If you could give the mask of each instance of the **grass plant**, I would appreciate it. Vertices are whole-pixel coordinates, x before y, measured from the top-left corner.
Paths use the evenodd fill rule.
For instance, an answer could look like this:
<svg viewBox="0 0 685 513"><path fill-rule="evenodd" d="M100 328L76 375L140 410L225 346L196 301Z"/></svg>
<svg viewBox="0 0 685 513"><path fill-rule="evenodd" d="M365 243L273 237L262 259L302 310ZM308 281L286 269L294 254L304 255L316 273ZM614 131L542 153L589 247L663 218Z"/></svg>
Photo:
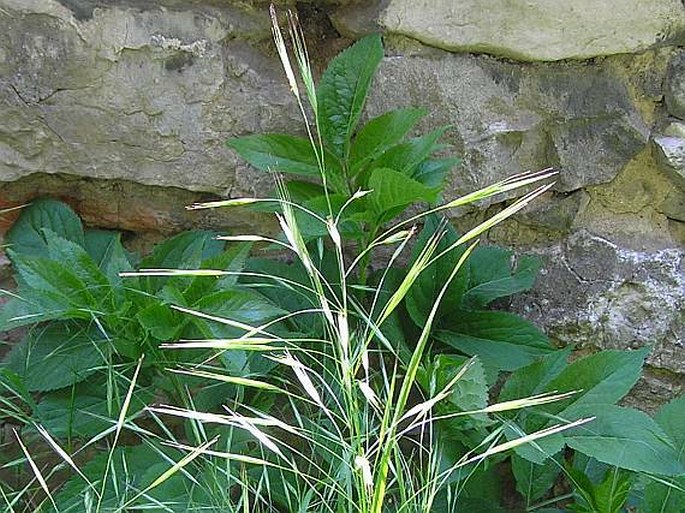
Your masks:
<svg viewBox="0 0 685 513"><path fill-rule="evenodd" d="M332 61L317 87L296 15L287 12L285 32L273 7L270 11L276 49L303 119L305 137L272 134L235 137L228 144L251 164L273 175L276 193L272 198L234 198L190 205L188 209L253 208L272 211L281 229L279 237L191 232L171 238L141 260L124 250L118 235L85 230L71 209L48 199L29 206L8 236L19 287L0 316L0 330L29 327L0 369L0 420L11 426L16 455L0 467L0 502L8 512L113 512L424 513L501 511L498 476L508 469L528 511L548 512L560 505L585 513L618 513L642 489L642 513L685 511L682 424L685 402L677 399L652 419L637 411L615 405L637 381L646 351L608 351L568 363L570 350L556 350L542 333L522 318L489 308L493 300L530 288L540 263L523 257L515 267L507 250L479 245L479 238L551 188L554 169L519 174L447 202L440 195L455 158L434 158L446 126L414 139L406 136L426 113L416 108L394 110L359 125L368 91L383 54L380 36L365 37ZM440 214L513 191L522 193L494 216L461 235ZM252 246L279 250L280 260L249 257ZM28 468L16 485L7 480L6 471ZM556 497L549 491L563 478L570 488ZM401 213L422 203L421 213Z"/></svg>
<svg viewBox="0 0 685 513"><path fill-rule="evenodd" d="M276 175L279 197L273 200L279 208L277 216L285 240L278 244L290 251L306 273L305 283L298 283L316 302L305 309L288 313L288 317L315 314L323 327L321 339L304 341L283 336L268 326L241 326L245 334L234 339L172 344L167 349L209 348L230 353L232 347L256 351L280 364L283 383L276 389L283 398L279 418L257 410L241 409L214 414L169 407L151 408L158 415L174 415L201 423L226 425L247 431L258 441L266 456L256 464L272 469L283 483L268 482L267 490L280 490L265 503L282 505L289 511L380 513L384 511L409 512L430 512L455 470L477 466L484 458L589 421L589 417L558 425L506 441L502 429L496 430L479 447L452 464L442 460L432 428L433 406L452 394L454 386L471 366L469 361L449 383L429 397L417 396L419 371L424 359L433 323L445 293L475 247L479 235L524 207L551 186L546 183L438 252L444 232L437 230L428 240L398 286L388 289L383 272L376 286L364 286L365 298L361 299L349 277L362 274L355 267L367 265L373 248L393 244L396 248L389 262L397 260L415 234L415 229L401 230L430 214L548 179L554 172L524 174L434 208L400 223L363 245L361 254L350 260L340 226L344 210L370 193L359 189L336 211L326 184L328 175L319 116L319 104L303 38L295 17L289 13L288 24L295 54L295 68L292 64L272 6L273 34L290 87L298 103L319 171L328 210L322 215L290 200L288 189ZM404 361L380 328L401 303L420 274L442 257L464 244L470 244L444 279L408 361ZM323 243L333 253L336 272L330 274L318 266L300 226L296 210L323 223L328 234ZM568 397L564 394L544 394L459 413L465 416L520 409ZM193 205L192 209L240 206L267 201L254 198L237 199ZM183 370L188 374L230 381L235 378L223 376L221 368ZM299 72L314 120L309 121L295 70ZM289 289L294 283L284 283L277 277L266 275L260 277L274 282L275 287ZM243 385L273 390L273 383L254 380ZM169 270L142 271L137 276L184 272ZM240 236L240 240L263 240L255 236ZM222 270L215 270L216 277L226 274ZM230 319L216 319L220 322L232 323ZM270 324L277 327L282 318Z"/></svg>

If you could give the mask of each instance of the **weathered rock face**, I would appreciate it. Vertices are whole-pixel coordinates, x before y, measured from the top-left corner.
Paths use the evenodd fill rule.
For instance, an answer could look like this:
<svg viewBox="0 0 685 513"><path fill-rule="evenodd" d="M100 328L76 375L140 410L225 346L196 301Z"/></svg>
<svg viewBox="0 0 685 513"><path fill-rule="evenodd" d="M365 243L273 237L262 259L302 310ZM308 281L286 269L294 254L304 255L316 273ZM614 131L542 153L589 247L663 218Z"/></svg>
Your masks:
<svg viewBox="0 0 685 513"><path fill-rule="evenodd" d="M453 51L487 53L527 61L552 61L566 59L584 59L600 56L637 52L666 43L683 42L685 37L685 8L680 0L648 0L594 1L537 0L524 2L468 0L457 2L450 0L390 0L383 10L379 6L376 11L378 23L388 31L411 37L429 45ZM363 11L349 11L338 18L341 29L356 33L365 23L370 11L367 6Z"/></svg>
<svg viewBox="0 0 685 513"><path fill-rule="evenodd" d="M284 0L278 4L298 9L317 69L349 42L334 30L351 37L381 28L386 34L386 52L368 108L368 116L410 104L431 110L420 130L450 124L445 140L465 161L454 173L447 195L458 195L520 171L555 166L561 171L555 188L516 218L494 228L490 240L545 256L546 268L532 293L515 299L513 306L543 326L556 341L594 348L654 346L644 398L673 392L684 386L685 292L685 185L683 158L685 107L685 50L672 45L685 44L685 8L680 0L605 2L532 1L519 3L485 0L467 0L456 11L448 1ZM245 166L223 143L230 136L273 131L300 132L302 124L272 48L266 0L0 0L0 210L45 194L64 198L91 224L137 232L163 233L191 226L270 229L269 219L218 213L188 213L181 207L192 201L222 195L264 195L272 188L270 178ZM506 197L475 210L453 214L453 222L464 228L503 208ZM0 217L0 234L12 218ZM493 55L534 62L504 60Z"/></svg>
<svg viewBox="0 0 685 513"><path fill-rule="evenodd" d="M669 65L668 73L665 90L665 100L669 113L674 116L685 120L685 51L682 50L674 55Z"/></svg>
<svg viewBox="0 0 685 513"><path fill-rule="evenodd" d="M38 7L33 11L5 1L0 14L4 59L0 59L0 177L7 182L32 172L74 174L86 177L129 180L146 184L174 186L195 190L224 192L231 187L238 161L223 148L226 137L235 134L287 129L295 118L294 110L287 108L290 100L274 61L250 43L270 38L268 19L261 13L246 7L203 8L199 10L169 11L158 8L143 11L133 8L94 9L90 19L78 21L69 9L54 2L33 2Z"/></svg>
<svg viewBox="0 0 685 513"><path fill-rule="evenodd" d="M649 129L631 100L627 85L606 66L569 65L555 66L540 64L525 67L488 58L443 53L438 56L400 55L389 58L383 64L372 101L372 112L377 113L399 106L430 104L433 108L431 123L453 125L448 138L466 159L459 179L467 190L483 186L512 173L547 165L561 168L558 189L567 192L586 186L609 182L647 144Z"/></svg>
<svg viewBox="0 0 685 513"><path fill-rule="evenodd" d="M554 338L564 343L600 348L634 348L653 345L654 349L648 360L653 366L685 375L685 250L667 249L647 253L625 249L608 240L584 230L579 230L559 244L540 250L540 254L546 257L546 268L534 292L525 299L517 298L518 306L545 329ZM564 291L563 298L557 292L560 288Z"/></svg>
<svg viewBox="0 0 685 513"><path fill-rule="evenodd" d="M673 122L661 133L654 136L653 140L654 144L656 157L661 169L678 185L680 189L685 189L685 123Z"/></svg>
<svg viewBox="0 0 685 513"><path fill-rule="evenodd" d="M652 347L647 362L649 366L638 387L631 404L650 410L666 398L682 393L685 388L685 251L679 248L645 252L629 250L584 230L579 230L559 244L538 250L547 264L533 292L515 299L513 306L544 329L552 339L562 344L573 344L579 349L624 349Z"/></svg>

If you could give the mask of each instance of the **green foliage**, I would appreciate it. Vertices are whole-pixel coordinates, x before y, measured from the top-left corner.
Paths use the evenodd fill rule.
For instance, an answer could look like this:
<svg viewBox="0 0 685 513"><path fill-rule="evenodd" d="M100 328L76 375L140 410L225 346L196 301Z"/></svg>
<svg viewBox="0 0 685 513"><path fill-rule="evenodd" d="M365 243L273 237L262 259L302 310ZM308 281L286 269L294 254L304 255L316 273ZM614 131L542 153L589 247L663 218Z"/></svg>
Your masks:
<svg viewBox="0 0 685 513"><path fill-rule="evenodd" d="M61 323L36 328L20 343L16 345L6 358L5 363L6 368L14 372L23 379L24 386L31 392L45 392L66 387L84 380L94 373L105 364L105 359L97 347L103 343L102 336L95 332L88 332L73 324Z"/></svg>
<svg viewBox="0 0 685 513"><path fill-rule="evenodd" d="M552 456L541 463L534 463L522 457L517 454L513 454L511 458L512 473L516 484L516 489L521 496L525 497L529 504L542 499L550 490L558 479L562 469L561 456L559 455Z"/></svg>
<svg viewBox="0 0 685 513"><path fill-rule="evenodd" d="M633 483L634 477L629 473L618 469L606 472L602 481L597 484L593 483L584 472L570 466L567 470L575 486L576 502L569 507L570 511L577 513L618 513L622 512L628 498Z"/></svg>
<svg viewBox="0 0 685 513"><path fill-rule="evenodd" d="M627 394L639 377L646 350L629 352L617 351L606 351L585 357L567 364L568 351L554 353L514 372L505 383L499 396L499 400L510 400L523 395L543 393L551 390L562 392L579 391L567 400L528 409L517 414L509 429L509 436L516 437L522 433L551 426L560 420L571 421L583 418L593 418L592 422L571 430L543 439L534 446L518 447L512 461L518 491L527 493L529 501L539 500L551 488L562 467L558 460L564 446L621 471L620 483L607 474L607 481L595 486L576 469L568 476L579 490L581 499L573 511L591 512L622 511L628 494L635 482L630 471L662 477L648 484L645 499L651 501L656 489L674 491L678 489L662 484L685 474L677 439L650 417L640 411L614 405ZM610 491L617 494L607 498Z"/></svg>
<svg viewBox="0 0 685 513"><path fill-rule="evenodd" d="M486 309L493 301L530 288L541 263L538 259L524 257L514 268L511 252L495 246L477 248L449 286L445 294L445 300L438 314L438 320L434 336L441 344L466 355L477 355L492 378L500 371L512 371L531 363L537 358L553 351L551 344L544 334L529 322L514 314L494 311ZM450 226L440 222L436 217L428 217L418 240L412 261L416 261L420 249L434 232L441 231L443 235L438 245L438 252L450 251L426 268L418 278L409 292L405 304L409 317L417 329L424 325L431 307L435 302L444 278L456 264L463 254L463 250L459 248L452 250L460 235Z"/></svg>
<svg viewBox="0 0 685 513"><path fill-rule="evenodd" d="M132 447L123 447L115 449L111 457L106 453L99 454L89 461L82 469L83 475L91 482L96 483L104 475L109 463L109 472L112 476L112 482L106 487L103 499L100 505L103 511L114 511L136 497L138 490L143 490L168 468L165 459L173 457L170 450L163 451L149 446L141 445ZM181 512L188 511L188 506L194 502L192 482L186 479L180 474L176 474L158 488L135 500L130 504L130 508L144 509L156 511L166 511ZM55 497L56 509L47 511L56 511L60 513L81 513L93 507L97 500L92 488L84 488L82 479L74 479L66 484Z"/></svg>
<svg viewBox="0 0 685 513"><path fill-rule="evenodd" d="M360 119L372 80L384 54L380 36L374 35L362 39L332 60L323 75L317 91L318 118L320 134L337 157L343 161L348 160L354 132Z"/></svg>
<svg viewBox="0 0 685 513"><path fill-rule="evenodd" d="M83 246L85 242L85 235L79 218L66 204L50 199L40 199L33 202L30 211L25 210L6 235L6 244L16 252L21 252L38 257L38 256L47 257L49 253L44 230L49 230L79 245Z"/></svg>
<svg viewBox="0 0 685 513"><path fill-rule="evenodd" d="M671 440L651 418L638 410L603 404L600 409L596 404L575 409L575 413L581 416L593 415L594 419L592 423L569 432L566 438L567 445L577 451L592 457L604 463L625 469L666 476L676 476L685 474L685 467L678 462L678 455Z"/></svg>
<svg viewBox="0 0 685 513"><path fill-rule="evenodd" d="M637 382L647 351L605 351L569 362L571 348L557 350L537 327L515 314L493 310L494 301L531 289L542 262L495 246L468 246L482 231L508 217L547 189L543 186L462 236L440 214L443 210L538 182L549 174L528 174L504 181L441 206L444 182L458 159L438 157L447 126L413 138L411 133L428 112L419 108L399 109L362 122L364 105L384 51L379 35L365 37L332 60L315 91L296 24L290 32L313 116L305 138L280 133L232 138L227 144L257 169L290 175L289 183L276 182L280 196L275 201L283 234L277 243L291 258L256 258L249 243L218 240L214 231L185 232L162 242L142 259L126 250L118 233L85 229L71 208L55 200L38 200L26 209L6 237L18 287L0 313L0 331L24 327L25 335L0 366L0 415L25 425L20 437L47 442L75 473L55 495L40 481L43 511L315 511L337 513L508 511L504 484L511 481L529 510L544 512L557 505L579 513L620 513L641 486L643 513L685 511L684 452L685 403L682 398L664 407L655 418L617 404ZM429 204L432 208L398 223L397 217L412 206ZM386 266L374 267L378 247L390 248ZM16 505L26 492L7 493L0 481L3 500ZM572 495L553 497L559 487L573 490Z"/></svg>
<svg viewBox="0 0 685 513"><path fill-rule="evenodd" d="M406 139L410 131L427 114L426 110L413 108L396 110L368 120L361 128L357 129L374 75L383 55L380 36L374 35L362 39L332 60L322 77L317 92L317 113L316 122L321 138L321 146L307 139L278 134L251 135L230 139L227 144L253 166L264 171L276 171L308 178L317 177L325 179L324 187L316 187L300 182L292 182L286 185L292 198L324 219L337 213L353 192L361 190L372 192L355 203L354 207L340 212L342 233L347 237L360 240L363 246L368 246L383 225L417 202L435 203L449 171L459 160L453 159L434 159L430 156L444 147L437 142L447 129L441 128L422 137ZM303 217L298 219L305 241L326 235L325 227Z"/></svg>
<svg viewBox="0 0 685 513"><path fill-rule="evenodd" d="M250 249L249 244L236 244L227 250L213 232L187 232L163 242L141 261L141 265L157 268L184 268L218 269L227 274L216 277L195 276L124 278L119 273L130 271L137 257L124 250L118 233L83 229L79 219L67 205L54 200L38 200L26 208L7 236L9 256L15 269L18 288L0 312L0 330L28 327L22 340L14 345L0 366L4 377L1 416L30 421L27 435L33 436L33 423L39 423L55 437L72 443L73 438L85 440L109 432L119 412L124 405L127 385L122 375L145 353L142 377L147 386L138 386L127 407L132 414L139 414L154 397L177 401L185 396L184 386L202 386L204 379L182 384L174 375L166 376L165 369L177 356L189 364L201 361L208 353L171 355L158 349L161 342L171 342L183 337L227 337L236 333L236 328L180 313L177 308L198 309L211 316L226 316L237 322L263 323L282 312L256 292L237 285L237 274L242 269ZM221 359L227 368L240 375L269 371L269 364L254 365L250 354L235 352L232 359ZM231 397L242 396L239 390L221 387L222 395L201 393L202 405L212 408ZM34 401L30 392L41 393Z"/></svg>
<svg viewBox="0 0 685 513"><path fill-rule="evenodd" d="M641 513L685 513L685 472L681 474L671 479L649 479L644 488L644 498ZM685 396L681 396L662 407L657 413L654 419L658 425L666 434L673 445L678 455L678 461L681 465L685 465L685 429Z"/></svg>

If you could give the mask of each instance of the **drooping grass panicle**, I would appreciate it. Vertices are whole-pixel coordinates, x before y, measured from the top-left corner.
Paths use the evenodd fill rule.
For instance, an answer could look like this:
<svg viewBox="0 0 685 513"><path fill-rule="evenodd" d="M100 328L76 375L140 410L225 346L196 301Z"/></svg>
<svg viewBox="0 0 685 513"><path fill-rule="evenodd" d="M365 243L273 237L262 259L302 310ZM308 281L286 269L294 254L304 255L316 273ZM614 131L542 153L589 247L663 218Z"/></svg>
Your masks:
<svg viewBox="0 0 685 513"><path fill-rule="evenodd" d="M334 216L327 189L327 178L324 147L321 139L318 109L318 103L314 81L304 35L301 29L296 13L290 10L287 11L287 15L290 39L292 44L296 62L314 118L316 133L312 132L308 116L301 97L298 84L274 6L270 4L270 14L274 39L282 66L285 72L291 90L295 97L301 113L306 131L316 158L320 173L320 177L324 185L324 191L328 205L329 217Z"/></svg>

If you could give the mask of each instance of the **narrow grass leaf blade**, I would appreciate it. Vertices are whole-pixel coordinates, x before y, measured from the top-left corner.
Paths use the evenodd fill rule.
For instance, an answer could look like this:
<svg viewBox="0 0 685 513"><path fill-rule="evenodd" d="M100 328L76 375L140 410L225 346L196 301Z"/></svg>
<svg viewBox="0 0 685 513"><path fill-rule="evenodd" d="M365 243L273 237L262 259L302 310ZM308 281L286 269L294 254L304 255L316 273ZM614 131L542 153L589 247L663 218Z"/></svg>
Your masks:
<svg viewBox="0 0 685 513"><path fill-rule="evenodd" d="M30 455L26 447L22 441L19 435L15 429L12 430L14 434L22 451L27 459L28 462L35 476L41 487L46 494L53 506L56 511L57 507L55 503L51 493L43 476L41 472L33 459Z"/></svg>
<svg viewBox="0 0 685 513"><path fill-rule="evenodd" d="M480 461L490 456L510 450L522 445L530 443L536 440L562 432L582 425L594 420L594 416L587 418L582 418L570 423L566 424L552 426L504 443L496 445L488 449L484 452L470 458L465 458L458 464L461 466Z"/></svg>
<svg viewBox="0 0 685 513"><path fill-rule="evenodd" d="M98 491L89 479L85 476L72 459L59 445L51 436L43 426L35 425L37 430L59 456L77 473L95 493L96 495L100 495Z"/></svg>
<svg viewBox="0 0 685 513"><path fill-rule="evenodd" d="M178 369L168 369L173 373L211 379L231 384L259 389L284 392L280 388L268 383L262 381L246 378L234 376L230 376L221 374L198 370L194 371L189 371Z"/></svg>
<svg viewBox="0 0 685 513"><path fill-rule="evenodd" d="M215 443L219 438L218 436L213 439L193 449L190 453L186 455L159 476L148 486L116 510L117 512L122 511L127 511L128 508L140 498L158 486L162 484L175 474L186 466L199 456L203 454L203 450Z"/></svg>

